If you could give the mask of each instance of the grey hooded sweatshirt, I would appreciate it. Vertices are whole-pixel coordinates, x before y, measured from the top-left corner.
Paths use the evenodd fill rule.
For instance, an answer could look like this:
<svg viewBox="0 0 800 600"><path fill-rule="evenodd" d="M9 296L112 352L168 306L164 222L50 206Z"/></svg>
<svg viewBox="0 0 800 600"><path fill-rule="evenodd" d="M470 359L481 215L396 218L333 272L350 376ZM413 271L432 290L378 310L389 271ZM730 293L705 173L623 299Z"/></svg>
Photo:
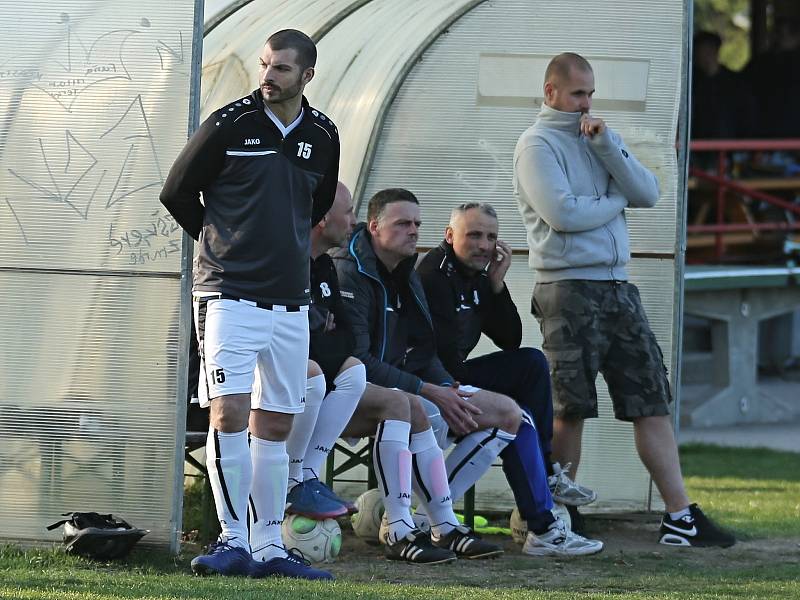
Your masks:
<svg viewBox="0 0 800 600"><path fill-rule="evenodd" d="M625 146L619 135L607 128L603 134L588 138L580 134L580 113L567 113L543 105L536 122L520 136L514 155L514 191L526 226L530 255L529 261L536 273L536 281L540 283L574 279L627 281L625 266L630 259L629 239L624 212L625 207L652 207L659 198L658 181L654 174L641 165Z"/></svg>

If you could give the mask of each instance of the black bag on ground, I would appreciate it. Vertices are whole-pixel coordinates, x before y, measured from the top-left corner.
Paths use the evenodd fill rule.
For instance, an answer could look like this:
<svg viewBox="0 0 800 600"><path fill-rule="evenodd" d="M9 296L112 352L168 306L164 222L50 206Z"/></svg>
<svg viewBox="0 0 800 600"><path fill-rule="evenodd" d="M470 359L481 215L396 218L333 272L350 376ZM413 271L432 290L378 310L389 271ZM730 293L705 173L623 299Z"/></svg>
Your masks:
<svg viewBox="0 0 800 600"><path fill-rule="evenodd" d="M102 515L95 512L72 512L61 515L69 518L56 522L46 528L50 531L62 525L64 529L63 535L65 551L71 553L98 560L111 560L126 557L133 547L149 530L135 528L124 520L109 514Z"/></svg>

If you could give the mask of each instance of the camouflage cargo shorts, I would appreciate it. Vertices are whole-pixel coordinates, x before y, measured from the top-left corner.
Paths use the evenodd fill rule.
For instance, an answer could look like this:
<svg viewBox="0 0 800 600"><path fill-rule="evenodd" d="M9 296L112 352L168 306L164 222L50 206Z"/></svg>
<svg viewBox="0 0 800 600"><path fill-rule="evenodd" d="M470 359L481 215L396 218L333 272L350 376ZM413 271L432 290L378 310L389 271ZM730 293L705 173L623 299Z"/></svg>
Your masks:
<svg viewBox="0 0 800 600"><path fill-rule="evenodd" d="M566 419L584 419L598 416L596 382L598 372L602 373L609 389L616 419L631 420L638 417L668 415L671 398L668 378L661 350L651 330L636 286L626 282L574 280L535 284L532 301L532 312L538 321L544 338L542 348L550 364L555 416Z"/></svg>

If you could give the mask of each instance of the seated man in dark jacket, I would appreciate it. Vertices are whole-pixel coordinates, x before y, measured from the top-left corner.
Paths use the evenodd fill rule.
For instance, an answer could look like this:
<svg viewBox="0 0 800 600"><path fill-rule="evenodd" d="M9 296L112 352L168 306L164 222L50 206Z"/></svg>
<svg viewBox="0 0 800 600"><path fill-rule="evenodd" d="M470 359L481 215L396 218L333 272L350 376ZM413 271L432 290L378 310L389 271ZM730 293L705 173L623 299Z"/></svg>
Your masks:
<svg viewBox="0 0 800 600"><path fill-rule="evenodd" d="M356 341L354 354L366 365L368 381L387 387L396 387L421 397L443 445L448 429L460 438L446 460L452 500L457 499L481 476L503 450L517 439L519 430L533 429L532 424L511 398L488 391L462 385L444 368L438 357L432 319L419 277L414 269L418 227L421 223L418 201L410 191L398 188L379 191L369 202L367 222L358 226L347 250L337 251L334 256L345 306L350 308L349 315ZM547 510L547 527L555 525L549 544L525 544L524 552L537 555L565 554L564 549L570 545L572 554L598 552L602 547L602 543L585 540L581 552L577 551L577 536L566 530L562 522L550 513L551 503ZM432 539L437 539L439 524L432 523ZM529 487L526 481L519 491L524 494ZM539 447L533 432L533 444Z"/></svg>
<svg viewBox="0 0 800 600"><path fill-rule="evenodd" d="M586 505L596 499L595 493L572 482L560 465L550 460L553 412L547 361L540 350L520 347L522 336L521 320L504 280L511 263L511 249L498 238L498 222L495 210L489 204L467 203L454 208L442 243L426 255L417 267L431 311L436 334L438 355L447 370L462 382L511 396L532 417L538 436L539 456L525 456L522 461L504 455L503 467L509 482L521 482L512 486L520 513L534 533L544 534L549 524L536 517L551 495L557 501L570 506ZM469 355L477 345L484 332L502 351L470 359ZM540 479L527 471L545 469L550 490L530 488L528 493L518 493L525 482Z"/></svg>

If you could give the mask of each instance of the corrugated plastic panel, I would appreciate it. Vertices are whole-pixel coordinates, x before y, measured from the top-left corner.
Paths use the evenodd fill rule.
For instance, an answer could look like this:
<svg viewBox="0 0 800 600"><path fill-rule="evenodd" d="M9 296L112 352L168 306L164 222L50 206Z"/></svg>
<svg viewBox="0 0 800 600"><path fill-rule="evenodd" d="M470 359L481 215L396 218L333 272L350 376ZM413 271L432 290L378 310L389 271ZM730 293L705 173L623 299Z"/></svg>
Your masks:
<svg viewBox="0 0 800 600"><path fill-rule="evenodd" d="M0 190L0 264L4 266L179 273L181 230L159 206L157 198L168 169L185 142L188 118L194 0L169 3L150 1L127 5L98 1L72 2L69 13L57 14L52 3L43 1L18 4L18 9L4 11L2 19L9 24L0 44L3 61L0 95L3 116L0 126Z"/></svg>
<svg viewBox="0 0 800 600"><path fill-rule="evenodd" d="M0 537L23 539L57 539L60 532L46 532L44 526L57 520L59 513L77 509L120 514L137 526L152 529L146 541L170 543L176 524L171 513L175 475L177 318L180 281L151 278L0 272L0 311L6 332L14 331L0 345L0 364L4 364L0 393Z"/></svg>
<svg viewBox="0 0 800 600"><path fill-rule="evenodd" d="M257 87L258 58L268 36L278 30L289 28L299 29L315 39L348 14L371 0L305 0L301 2L294 0L254 0L243 5L218 24L205 36L201 96L201 113L204 117L230 101L245 95ZM212 16L210 11L224 12L226 8L219 4L234 6L242 2L224 2L206 8L206 16ZM319 77L329 77L324 68L318 66ZM313 81L306 90L311 93L315 86ZM326 106L320 105L320 109L327 112Z"/></svg>
<svg viewBox="0 0 800 600"><path fill-rule="evenodd" d="M414 191L421 200L423 221L435 226L423 228L421 244L434 245L453 205L466 201L490 201L499 210L503 237L516 249L526 248L525 232L512 193L512 156L518 136L534 121L542 95L543 66L554 54L566 50L577 51L597 63L595 113L620 132L637 157L658 175L662 194L655 209L628 211L633 252L673 253L675 244L677 169L674 143L680 85L682 3L662 1L586 2L579 11L570 3L537 3L532 11L531 3L523 0L498 0L481 4L454 23L426 51L400 87L380 133L361 206L361 215L365 214L367 200L378 188L401 185ZM622 31L625 35L590 35L594 32ZM505 68L502 78L491 70ZM527 81L525 89L519 89L519 80ZM356 99L361 100L365 92L359 91Z"/></svg>
<svg viewBox="0 0 800 600"><path fill-rule="evenodd" d="M159 205L158 195L170 165L186 141L190 117L190 88L194 42L196 0L119 2L76 0L60 8L41 0L6 6L0 20L6 24L0 44L0 235L0 327L5 332L0 355L0 538L56 540L60 532L47 533L43 527L68 510L110 511L152 531L145 541L177 546L181 442L176 439L184 404L177 406L181 273L186 261L181 230Z"/></svg>
<svg viewBox="0 0 800 600"><path fill-rule="evenodd" d="M364 161L369 159L373 130L379 122L398 85L403 84L400 78L417 52L458 14L475 4L477 0L408 0L402 3L395 0L373 0L341 22L319 42L318 74L322 75L308 86L308 95L311 102L330 115L337 124L342 144L342 153L340 163L340 179L357 191L365 182L358 180ZM385 134L376 140L379 146L389 141Z"/></svg>

